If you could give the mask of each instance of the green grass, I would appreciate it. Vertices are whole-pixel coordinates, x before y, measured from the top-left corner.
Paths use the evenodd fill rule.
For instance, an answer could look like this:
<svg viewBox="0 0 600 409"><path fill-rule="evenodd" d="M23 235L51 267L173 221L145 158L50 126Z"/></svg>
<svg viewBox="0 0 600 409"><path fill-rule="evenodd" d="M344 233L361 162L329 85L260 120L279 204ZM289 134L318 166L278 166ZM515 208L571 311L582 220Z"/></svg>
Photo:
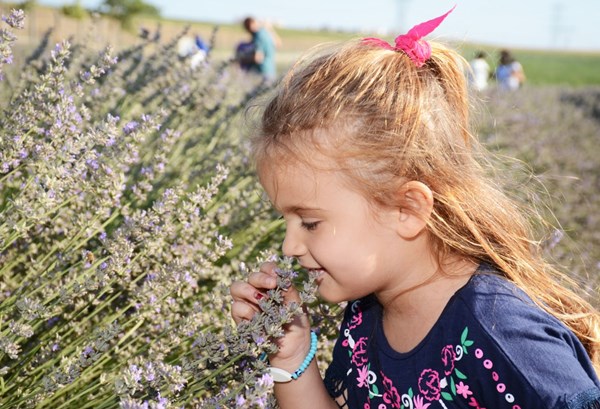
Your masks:
<svg viewBox="0 0 600 409"><path fill-rule="evenodd" d="M576 86L596 85L600 84L600 53L576 53L542 52L532 51L523 54L519 59L525 68L530 83L537 85L554 84L566 84Z"/></svg>

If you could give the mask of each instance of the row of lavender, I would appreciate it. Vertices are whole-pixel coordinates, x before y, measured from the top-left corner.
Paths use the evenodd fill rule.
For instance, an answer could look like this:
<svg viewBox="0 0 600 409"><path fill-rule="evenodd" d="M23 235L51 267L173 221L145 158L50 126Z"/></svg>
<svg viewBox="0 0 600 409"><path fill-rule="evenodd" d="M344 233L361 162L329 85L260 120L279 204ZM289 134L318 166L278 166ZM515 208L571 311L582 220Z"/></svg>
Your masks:
<svg viewBox="0 0 600 409"><path fill-rule="evenodd" d="M274 219L250 172L243 132L247 101L267 90L226 62L206 63L195 69L176 55L177 38L165 45L148 41L114 54L110 47L99 53L82 43L61 42L49 50L45 40L17 66L12 63L16 29L23 27L24 13L16 11L5 17L0 40L2 113L0 129L0 408L77 408L268 407L270 379L263 376L265 363L256 358L273 347L269 341L296 307L280 308L275 294L265 306L266 313L236 331L229 316L228 285L244 268L240 260L256 263L269 255L271 231L278 231L281 223Z"/></svg>
<svg viewBox="0 0 600 409"><path fill-rule="evenodd" d="M175 54L177 38L164 45L149 40L115 54L109 48L99 53L82 42L60 43L49 51L46 39L16 66L12 62L13 31L23 25L22 13L8 15L0 34L0 92L3 103L0 123L0 408L180 408L272 407L271 383L258 356L273 347L269 340L298 307L281 308L276 292L263 305L266 312L244 327L233 329L229 314L228 283L277 250L281 237L281 225L261 195L248 163L248 147L244 140L248 101L269 91L227 62L207 61L195 69ZM583 283L593 299L599 284L600 179L598 107L598 89L525 88L515 93L486 92L476 126L486 145L501 155L516 156L520 161L501 160L500 172L514 179L511 188L527 202L539 203L540 212L556 217L544 244L546 251ZM320 328L321 360L326 357L336 326L326 318L328 305L315 305L314 324ZM308 282L304 296L311 302L313 289Z"/></svg>
<svg viewBox="0 0 600 409"><path fill-rule="evenodd" d="M546 224L540 226L540 245L544 252L564 271L579 282L581 289L594 305L600 306L600 201L600 86L573 88L547 86L538 88L524 88L518 92L508 93L491 92L484 97L484 104L476 121L480 136L490 149L498 154L503 165L497 168L511 180L507 187L545 218Z"/></svg>

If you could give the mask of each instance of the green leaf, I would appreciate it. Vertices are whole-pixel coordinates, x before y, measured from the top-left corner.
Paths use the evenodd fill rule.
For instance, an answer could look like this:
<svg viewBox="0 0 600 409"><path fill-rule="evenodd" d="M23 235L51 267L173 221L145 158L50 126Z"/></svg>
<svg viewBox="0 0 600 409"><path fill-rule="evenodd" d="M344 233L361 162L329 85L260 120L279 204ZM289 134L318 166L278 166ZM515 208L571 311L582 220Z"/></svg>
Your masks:
<svg viewBox="0 0 600 409"><path fill-rule="evenodd" d="M441 394L444 399L448 401L453 401L452 395L450 393L446 392L442 392Z"/></svg>
<svg viewBox="0 0 600 409"><path fill-rule="evenodd" d="M455 367L455 372L456 376L460 379L467 379L467 376L457 369Z"/></svg>
<svg viewBox="0 0 600 409"><path fill-rule="evenodd" d="M461 338L461 344L465 345L464 344L467 339L468 333L468 327L465 327L465 328L462 333Z"/></svg>
<svg viewBox="0 0 600 409"><path fill-rule="evenodd" d="M468 346L472 346L474 343L474 341L470 340L466 340L463 344L463 346L468 347Z"/></svg>
<svg viewBox="0 0 600 409"><path fill-rule="evenodd" d="M413 392L412 388L413 387L409 388L408 393L409 397L412 399L414 395Z"/></svg>
<svg viewBox="0 0 600 409"><path fill-rule="evenodd" d="M450 376L450 385L452 393L452 394L456 396L456 387L455 382L452 376Z"/></svg>

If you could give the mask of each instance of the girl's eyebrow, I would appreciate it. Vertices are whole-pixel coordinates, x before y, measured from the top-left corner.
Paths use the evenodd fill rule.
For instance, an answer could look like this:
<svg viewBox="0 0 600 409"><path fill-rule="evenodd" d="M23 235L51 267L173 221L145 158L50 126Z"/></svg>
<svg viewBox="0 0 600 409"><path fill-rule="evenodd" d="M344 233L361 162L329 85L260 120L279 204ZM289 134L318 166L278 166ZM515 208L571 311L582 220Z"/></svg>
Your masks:
<svg viewBox="0 0 600 409"><path fill-rule="evenodd" d="M296 213L294 214L310 211L317 211L322 210L321 208L311 207L307 207L295 205L291 205L293 206L287 206L279 210L283 213Z"/></svg>

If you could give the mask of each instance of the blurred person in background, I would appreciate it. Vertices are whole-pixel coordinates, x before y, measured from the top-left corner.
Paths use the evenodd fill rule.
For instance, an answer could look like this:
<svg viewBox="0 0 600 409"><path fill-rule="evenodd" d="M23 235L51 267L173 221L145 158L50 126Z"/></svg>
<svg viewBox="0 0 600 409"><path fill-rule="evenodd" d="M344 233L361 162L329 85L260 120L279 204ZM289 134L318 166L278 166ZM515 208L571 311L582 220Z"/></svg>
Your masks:
<svg viewBox="0 0 600 409"><path fill-rule="evenodd" d="M487 54L483 51L478 51L474 59L470 61L470 67L471 71L469 77L471 85L478 91L484 91L488 86L488 80L490 76L490 66L486 60Z"/></svg>
<svg viewBox="0 0 600 409"><path fill-rule="evenodd" d="M512 91L519 89L525 81L525 74L522 66L513 56L508 50L502 50L500 53L500 57L499 64L496 69L495 75L498 85L501 90Z"/></svg>
<svg viewBox="0 0 600 409"><path fill-rule="evenodd" d="M280 42L279 38L269 26L265 24L260 24L257 20L252 17L246 17L243 22L244 29L251 35L251 47L246 43L239 44L244 46L241 53L239 45L235 53L239 55L238 59L242 68L246 68L250 71L259 73L265 81L270 82L274 81L276 76L276 68L275 59L276 49Z"/></svg>
<svg viewBox="0 0 600 409"><path fill-rule="evenodd" d="M192 69L198 68L206 59L209 47L202 39L199 34L194 36L196 37L186 36L182 37L178 42L177 47L177 52L180 59L188 61Z"/></svg>

